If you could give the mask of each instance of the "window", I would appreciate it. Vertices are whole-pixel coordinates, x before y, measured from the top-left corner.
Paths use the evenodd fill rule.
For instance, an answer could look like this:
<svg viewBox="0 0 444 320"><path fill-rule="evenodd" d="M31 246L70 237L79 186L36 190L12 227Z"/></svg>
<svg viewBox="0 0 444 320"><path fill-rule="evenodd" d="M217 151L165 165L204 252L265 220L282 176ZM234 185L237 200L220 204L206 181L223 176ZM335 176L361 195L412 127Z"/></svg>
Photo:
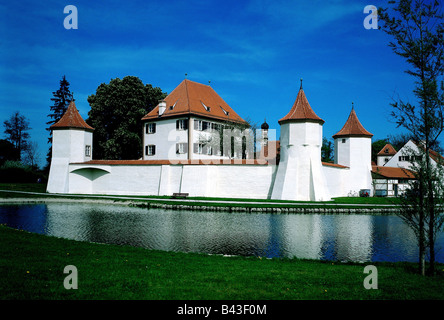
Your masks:
<svg viewBox="0 0 444 320"><path fill-rule="evenodd" d="M346 139L342 139L342 143L346 143Z"/></svg>
<svg viewBox="0 0 444 320"><path fill-rule="evenodd" d="M148 123L146 126L146 134L152 134L156 132L156 123Z"/></svg>
<svg viewBox="0 0 444 320"><path fill-rule="evenodd" d="M194 153L198 154L202 154L203 153L204 145L203 143L194 143Z"/></svg>
<svg viewBox="0 0 444 320"><path fill-rule="evenodd" d="M90 145L86 145L85 148L85 156L87 157L91 157L91 147Z"/></svg>
<svg viewBox="0 0 444 320"><path fill-rule="evenodd" d="M187 143L177 143L176 146L176 154L183 154L187 153Z"/></svg>
<svg viewBox="0 0 444 320"><path fill-rule="evenodd" d="M389 149L387 147L384 151L386 154L389 153Z"/></svg>
<svg viewBox="0 0 444 320"><path fill-rule="evenodd" d="M188 120L186 119L181 119L176 121L176 130L187 130L188 128Z"/></svg>
<svg viewBox="0 0 444 320"><path fill-rule="evenodd" d="M408 161L406 162L410 161L410 162L414 161L418 161L422 160L422 156L399 156L399 161Z"/></svg>
<svg viewBox="0 0 444 320"><path fill-rule="evenodd" d="M207 146L207 155L212 155L213 154L213 150L212 146Z"/></svg>
<svg viewBox="0 0 444 320"><path fill-rule="evenodd" d="M211 130L216 131L218 132L220 129L220 125L215 123L211 123Z"/></svg>
<svg viewBox="0 0 444 320"><path fill-rule="evenodd" d="M201 103L205 109L206 111L210 112L211 108L208 106L206 106L202 101Z"/></svg>
<svg viewBox="0 0 444 320"><path fill-rule="evenodd" d="M206 121L198 120L194 120L194 129L200 131L205 131L211 129L211 123Z"/></svg>
<svg viewBox="0 0 444 320"><path fill-rule="evenodd" d="M145 148L145 154L149 156L151 156L155 155L156 148L155 145L147 145Z"/></svg>
<svg viewBox="0 0 444 320"><path fill-rule="evenodd" d="M230 113L221 107L223 106L220 106L220 107L224 113L224 114L228 116L229 114Z"/></svg>

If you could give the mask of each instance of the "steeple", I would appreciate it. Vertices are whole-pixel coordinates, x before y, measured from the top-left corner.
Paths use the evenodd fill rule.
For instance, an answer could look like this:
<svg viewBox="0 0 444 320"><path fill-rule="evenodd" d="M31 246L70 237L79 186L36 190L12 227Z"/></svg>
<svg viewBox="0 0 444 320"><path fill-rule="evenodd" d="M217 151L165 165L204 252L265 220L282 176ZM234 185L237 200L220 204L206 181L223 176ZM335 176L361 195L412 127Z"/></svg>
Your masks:
<svg viewBox="0 0 444 320"><path fill-rule="evenodd" d="M316 122L322 124L326 122L319 117L318 117L311 107L308 101L302 88L302 78L301 80L301 85L295 102L289 113L284 117L278 121L280 125L281 124L287 122Z"/></svg>
<svg viewBox="0 0 444 320"><path fill-rule="evenodd" d="M352 108L349 116L346 122L341 130L332 137L335 139L341 137L371 137L374 135L372 134L366 130L360 122L355 112L353 102L352 104Z"/></svg>

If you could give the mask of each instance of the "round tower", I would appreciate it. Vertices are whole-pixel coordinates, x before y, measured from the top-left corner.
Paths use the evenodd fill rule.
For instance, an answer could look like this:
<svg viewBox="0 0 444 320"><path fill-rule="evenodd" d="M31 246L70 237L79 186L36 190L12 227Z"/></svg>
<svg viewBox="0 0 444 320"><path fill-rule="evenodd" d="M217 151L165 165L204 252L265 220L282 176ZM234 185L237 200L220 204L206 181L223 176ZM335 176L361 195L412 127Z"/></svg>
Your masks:
<svg viewBox="0 0 444 320"><path fill-rule="evenodd" d="M338 164L349 167L349 176L346 184L348 189L347 192L358 194L361 189L372 189L371 166L371 141L373 134L367 131L360 122L356 114L353 104L348 118L342 129L337 134L333 135L335 148L335 163Z"/></svg>
<svg viewBox="0 0 444 320"><path fill-rule="evenodd" d="M295 101L290 111L286 116L279 120L281 136L280 139L280 159L272 194L272 199L305 200L309 201L330 200L327 189L321 161L322 132L324 120L317 116L311 107L306 97L303 89L301 79L301 86Z"/></svg>
<svg viewBox="0 0 444 320"><path fill-rule="evenodd" d="M51 126L52 134L52 156L47 188L47 192L54 193L67 193L69 188L68 183L69 163L83 162L92 160L93 133L94 129L86 123L80 115L73 100L72 100L65 113L59 121Z"/></svg>

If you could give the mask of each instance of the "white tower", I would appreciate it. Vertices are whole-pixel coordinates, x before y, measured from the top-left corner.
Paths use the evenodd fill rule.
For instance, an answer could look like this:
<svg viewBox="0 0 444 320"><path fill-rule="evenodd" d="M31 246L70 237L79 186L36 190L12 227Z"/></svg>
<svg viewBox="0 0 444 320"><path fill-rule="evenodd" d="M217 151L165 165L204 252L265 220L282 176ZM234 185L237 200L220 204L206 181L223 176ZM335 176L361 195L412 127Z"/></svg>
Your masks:
<svg viewBox="0 0 444 320"><path fill-rule="evenodd" d="M86 123L80 115L73 100L70 104L65 113L59 121L50 127L53 133L52 142L52 157L47 188L47 192L54 193L69 193L68 185L69 163L83 162L92 160L92 141L94 129Z"/></svg>
<svg viewBox="0 0 444 320"><path fill-rule="evenodd" d="M276 175L272 193L272 199L299 200L313 201L330 200L322 167L321 158L322 136L322 128L324 121L315 114L308 101L302 88L302 79L301 86L295 102L291 110L285 117L278 121L281 127L280 150L280 160Z"/></svg>
<svg viewBox="0 0 444 320"><path fill-rule="evenodd" d="M346 192L352 192L358 194L361 189L372 189L371 164L371 139L373 135L364 128L360 122L357 116L353 106L348 118L345 124L341 130L333 136L335 148L335 163L349 167L349 175L346 184Z"/></svg>

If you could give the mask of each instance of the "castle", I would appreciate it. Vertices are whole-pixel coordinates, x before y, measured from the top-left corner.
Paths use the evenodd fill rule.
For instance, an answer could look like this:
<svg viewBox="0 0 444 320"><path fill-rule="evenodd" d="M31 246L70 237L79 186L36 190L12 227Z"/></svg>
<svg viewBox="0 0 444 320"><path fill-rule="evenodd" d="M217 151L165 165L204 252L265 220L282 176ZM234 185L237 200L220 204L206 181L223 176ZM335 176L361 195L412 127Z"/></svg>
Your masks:
<svg viewBox="0 0 444 320"><path fill-rule="evenodd" d="M321 153L324 121L312 109L301 85L295 101L287 114L280 119L279 162L273 156L254 158L251 149L246 148L249 135L245 134L248 124L209 86L185 79L163 100L143 118L143 158L136 160L92 160L94 128L85 123L72 101L62 119L50 127L53 133L52 156L47 192L55 193L123 195L147 195L170 196L175 193L186 193L190 196L318 201L327 201L334 197L345 196L365 190L373 194L372 176L381 166L371 165L371 141L373 135L362 126L353 107L342 129L334 135L335 163L321 162ZM268 141L268 126L265 122L261 129L263 150L273 150L272 141ZM237 131L241 136L229 135L228 144L215 138L226 136L221 133ZM378 179L389 179L394 178L383 174Z"/></svg>

